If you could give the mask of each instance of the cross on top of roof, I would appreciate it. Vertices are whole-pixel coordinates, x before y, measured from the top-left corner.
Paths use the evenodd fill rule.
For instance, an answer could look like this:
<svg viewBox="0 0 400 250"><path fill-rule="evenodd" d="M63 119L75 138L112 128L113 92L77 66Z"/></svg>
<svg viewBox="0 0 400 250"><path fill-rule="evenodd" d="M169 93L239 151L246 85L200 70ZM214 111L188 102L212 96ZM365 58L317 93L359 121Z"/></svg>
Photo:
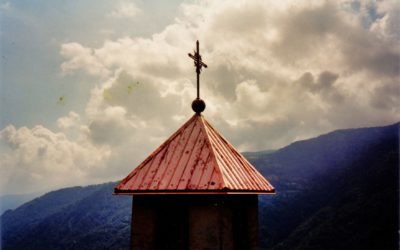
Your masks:
<svg viewBox="0 0 400 250"><path fill-rule="evenodd" d="M197 52L188 56L194 60L197 76L197 97L192 104L192 108L196 113L177 131L137 167L115 187L115 194L129 194L133 195L146 194L262 194L275 193L274 187L224 138L208 122L200 113L205 109L205 103L199 97L199 77L202 67L208 67L202 62L199 50L199 43L197 40Z"/></svg>
<svg viewBox="0 0 400 250"><path fill-rule="evenodd" d="M207 66L202 60L200 53L199 45L199 41L197 39L196 44L196 51L194 51L194 55L188 52L188 56L194 60L194 65L196 69L197 79L197 97L192 103L192 109L198 114L200 114L205 109L205 105L204 101L200 99L200 75L202 67L208 68L207 67Z"/></svg>

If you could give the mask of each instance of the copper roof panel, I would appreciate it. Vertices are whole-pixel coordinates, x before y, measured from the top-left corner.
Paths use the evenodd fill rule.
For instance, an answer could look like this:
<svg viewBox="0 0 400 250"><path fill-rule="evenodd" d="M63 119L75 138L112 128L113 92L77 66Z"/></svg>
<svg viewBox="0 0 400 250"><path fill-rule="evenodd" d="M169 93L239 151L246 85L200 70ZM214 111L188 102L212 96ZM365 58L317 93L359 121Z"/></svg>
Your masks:
<svg viewBox="0 0 400 250"><path fill-rule="evenodd" d="M196 114L187 122L165 142L116 186L115 192L117 194L158 193L208 193L212 192L223 193L247 192L260 193L274 193L274 189L268 181L224 138L205 120L203 116Z"/></svg>

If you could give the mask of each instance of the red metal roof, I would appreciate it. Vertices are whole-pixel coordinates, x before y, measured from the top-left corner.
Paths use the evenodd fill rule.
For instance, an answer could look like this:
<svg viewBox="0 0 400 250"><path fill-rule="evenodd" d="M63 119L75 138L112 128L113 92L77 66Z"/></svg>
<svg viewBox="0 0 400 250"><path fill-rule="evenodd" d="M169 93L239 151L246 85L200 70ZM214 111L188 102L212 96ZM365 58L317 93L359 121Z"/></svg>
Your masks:
<svg viewBox="0 0 400 250"><path fill-rule="evenodd" d="M274 193L275 191L271 184L225 139L208 123L202 115L196 114L188 121L115 187L115 193L117 194L188 193Z"/></svg>

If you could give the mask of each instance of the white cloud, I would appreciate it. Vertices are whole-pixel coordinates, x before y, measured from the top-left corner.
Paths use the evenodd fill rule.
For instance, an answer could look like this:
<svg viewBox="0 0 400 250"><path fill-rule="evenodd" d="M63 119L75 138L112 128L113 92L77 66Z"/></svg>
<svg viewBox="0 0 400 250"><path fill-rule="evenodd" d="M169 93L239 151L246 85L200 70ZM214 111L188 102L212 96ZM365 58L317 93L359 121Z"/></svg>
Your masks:
<svg viewBox="0 0 400 250"><path fill-rule="evenodd" d="M119 2L115 9L108 14L110 17L119 18L130 18L134 17L139 13L142 11L132 2L129 2L125 1L123 2Z"/></svg>
<svg viewBox="0 0 400 250"><path fill-rule="evenodd" d="M80 122L80 118L79 114L76 113L72 111L70 112L69 112L68 116L59 118L57 122L57 126L61 129L68 129L72 127L75 127Z"/></svg>
<svg viewBox="0 0 400 250"><path fill-rule="evenodd" d="M193 64L186 54L194 48L196 39L200 40L203 59L209 66L202 74L201 96L206 102L207 107L204 113L208 120L241 150L259 150L281 147L297 139L311 137L334 129L388 124L397 120L400 114L398 99L398 75L399 45L393 40L399 35L393 25L397 12L381 3L371 5L380 15L366 18L364 8L354 8L352 2L320 1L306 2L278 1L205 1L198 3L182 5L181 12L174 22L150 37L125 37L104 41L102 45L93 47L75 42L63 44L60 52L65 60L61 66L62 72L70 74L79 71L102 79L101 83L93 87L84 113L78 114L72 112L58 120L58 127L62 133L56 133L41 127L43 131L55 138L46 143L50 146L63 145L70 159L83 159L74 163L64 160L56 164L61 169L72 168L71 180L77 176L85 176L81 181L110 178L114 176L123 177L193 114L190 105L195 96L195 77ZM6 151L11 153L3 156L7 166L8 175L21 171L35 174L35 178L51 179L54 172L23 170L29 166L17 167L20 159L31 159L35 166L50 166L55 157L42 160L49 164L39 164L39 155L28 150L20 150L21 146L9 142L12 134L35 134L24 139L36 145L41 136L34 133L34 129L8 127L2 132L7 143ZM95 153L98 160L90 161L87 157ZM34 183L34 177L24 176L30 180ZM84 163L88 168L83 168L78 162ZM65 151L60 149L55 156Z"/></svg>
<svg viewBox="0 0 400 250"><path fill-rule="evenodd" d="M383 1L377 3L377 11L382 17L373 22L370 28L370 30L378 35L382 39L391 41L398 44L400 37L400 31L399 27L400 19L400 5L395 1Z"/></svg>
<svg viewBox="0 0 400 250"><path fill-rule="evenodd" d="M94 50L90 49L91 48L86 48L81 45L77 43L67 43L62 45L60 53L63 57L68 60L61 64L61 68L63 73L68 73L75 70L84 70L91 75L104 77L108 76L110 72L97 56Z"/></svg>
<svg viewBox="0 0 400 250"><path fill-rule="evenodd" d="M0 189L2 193L16 193L33 192L52 189L58 187L82 184L82 182L90 183L109 180L103 179L95 178L93 172L100 171L106 166L104 164L110 156L110 149L106 146L98 147L93 145L86 140L79 140L75 141L69 140L65 134L61 133L56 133L39 125L32 128L22 127L18 129L11 125L0 131L0 142L1 146L0 163Z"/></svg>
<svg viewBox="0 0 400 250"><path fill-rule="evenodd" d="M238 146L243 145L252 150L283 146L296 138L314 135L337 128L391 122L398 116L398 109L378 109L394 103L379 104L374 90L379 90L380 78L392 79L397 76L395 65L399 57L399 49L381 37L375 29L366 27L356 17L366 13L343 9L343 3L317 1L310 4L287 2L275 5L259 1L250 2L240 1L222 1L183 5L181 14L175 22L150 38L132 38L128 37L106 42L100 48L86 48L92 51L99 64L114 72L112 79L92 93L92 100L89 105L91 112L102 113L106 106L119 106L126 110L125 119L132 117L147 124L142 133L159 133L164 136L179 125L173 117L177 115L191 115L189 106L194 94L194 78L192 65L185 55L194 45L196 38L200 38L203 57L210 67L202 75L202 94L207 103L206 116L231 137ZM131 94L127 94L127 88L138 82L138 87ZM378 25L383 19L372 19L370 27ZM90 62L81 66L82 70L90 68ZM386 81L388 85L393 87L394 81ZM271 133L280 137L270 139ZM367 82L369 87L359 88ZM387 92L382 89L376 93ZM309 78L300 78L308 74ZM385 16L386 10L380 12Z"/></svg>

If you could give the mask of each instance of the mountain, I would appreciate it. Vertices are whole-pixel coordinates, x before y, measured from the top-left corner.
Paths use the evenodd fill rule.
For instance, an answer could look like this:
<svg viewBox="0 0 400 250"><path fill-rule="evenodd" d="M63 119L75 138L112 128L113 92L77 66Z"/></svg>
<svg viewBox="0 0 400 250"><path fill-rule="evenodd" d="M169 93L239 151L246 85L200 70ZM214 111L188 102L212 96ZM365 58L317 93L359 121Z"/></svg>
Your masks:
<svg viewBox="0 0 400 250"><path fill-rule="evenodd" d="M5 212L1 217L1 243L2 249L128 249L129 245L129 241L131 206L131 199L127 196L119 197L112 195L113 189L116 184L115 182L85 187L74 187L51 192L33 200L12 211Z"/></svg>
<svg viewBox="0 0 400 250"><path fill-rule="evenodd" d="M249 152L244 154L273 184L277 190L277 195L260 195L260 237L262 249L398 249L398 218L399 144L398 137L399 123L390 126L371 128L340 130L308 140L296 142L277 151ZM128 249L129 243L131 204L131 197L111 195L116 182L85 187L76 187L50 192L23 205L14 210L8 210L1 217L1 245L3 250L12 249Z"/></svg>
<svg viewBox="0 0 400 250"><path fill-rule="evenodd" d="M260 196L260 218L262 246L271 249L398 249L398 236L397 232L399 219L398 213L399 181L399 123L389 126L383 127L340 130L309 140L296 142L278 151L260 156L248 155L249 160L258 167L260 171L270 179L277 189L277 195L273 197Z"/></svg>
<svg viewBox="0 0 400 250"><path fill-rule="evenodd" d="M0 216L4 212L9 209L14 209L27 202L37 197L43 193L30 193L28 194L8 195L1 196L0 199Z"/></svg>

